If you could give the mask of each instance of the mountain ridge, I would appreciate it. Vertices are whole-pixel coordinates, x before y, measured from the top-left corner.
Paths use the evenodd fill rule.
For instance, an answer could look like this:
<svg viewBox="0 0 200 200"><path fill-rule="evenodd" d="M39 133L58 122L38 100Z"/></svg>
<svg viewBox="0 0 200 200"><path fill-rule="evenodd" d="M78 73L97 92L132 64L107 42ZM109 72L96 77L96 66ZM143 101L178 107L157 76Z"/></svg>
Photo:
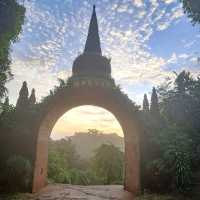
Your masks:
<svg viewBox="0 0 200 200"><path fill-rule="evenodd" d="M124 152L124 138L120 136L115 133L109 133L107 134L92 130L88 131L90 132L77 132L73 135L65 138L67 140L69 140L70 139L73 145L75 145L77 152L82 159L88 159L92 157L96 149L102 145L103 144L111 144L117 147L123 152Z"/></svg>

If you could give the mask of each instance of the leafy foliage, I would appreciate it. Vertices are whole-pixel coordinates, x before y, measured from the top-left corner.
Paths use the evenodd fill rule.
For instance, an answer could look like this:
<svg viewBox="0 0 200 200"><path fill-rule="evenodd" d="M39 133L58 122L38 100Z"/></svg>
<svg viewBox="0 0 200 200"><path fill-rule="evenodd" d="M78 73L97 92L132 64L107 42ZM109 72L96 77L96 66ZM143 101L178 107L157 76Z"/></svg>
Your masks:
<svg viewBox="0 0 200 200"><path fill-rule="evenodd" d="M200 23L200 1L196 0L179 0L183 3L183 7L184 11L188 16L191 20L194 25L198 23Z"/></svg>
<svg viewBox="0 0 200 200"><path fill-rule="evenodd" d="M200 137L199 138L200 127L199 123L200 99L199 91L200 87L200 78L194 79L189 72L183 71L179 74L177 74L175 81L170 80L169 82L159 87L158 91L159 97L160 117L158 118L151 114L147 113L143 113L143 122L145 126L145 130L142 139L142 159L143 175L144 179L143 183L145 188L158 191L164 191L168 190L172 191L176 190L181 192L190 190L195 184L195 175L200 169L199 167L200 159L198 152Z"/></svg>
<svg viewBox="0 0 200 200"><path fill-rule="evenodd" d="M48 177L50 182L64 183L71 184L87 185L92 184L109 184L113 183L117 184L122 183L123 175L123 153L117 148L112 145L103 145L95 151L95 155L91 160L86 160L80 159L79 155L77 154L75 146L72 144L70 139L68 140L63 139L59 141L50 141L49 157L48 168ZM100 153L101 157L98 157Z"/></svg>
<svg viewBox="0 0 200 200"><path fill-rule="evenodd" d="M157 176L161 176L166 175L167 179L167 182L170 183L171 187L175 187L169 189L173 189L172 190L176 188L181 191L184 191L190 189L192 176L192 156L191 141L190 141L186 131L181 129L181 128L175 126L171 126L161 131L157 141L159 144L162 156L160 158L156 159L152 162L153 168L157 169L156 174Z"/></svg>
<svg viewBox="0 0 200 200"><path fill-rule="evenodd" d="M12 76L10 69L10 58L9 54L10 46L11 42L15 42L22 28L22 25L24 22L25 7L19 5L16 0L1 0L0 3L0 98L2 98L5 94L7 90L6 91L5 85L6 81L10 79Z"/></svg>
<svg viewBox="0 0 200 200"><path fill-rule="evenodd" d="M93 169L96 175L102 179L104 184L111 184L122 183L123 175L123 154L118 148L113 145L104 144L98 148L95 153L93 160Z"/></svg>
<svg viewBox="0 0 200 200"><path fill-rule="evenodd" d="M77 166L77 163L79 159L79 157L76 152L75 146L71 143L71 140L67 140L63 139L62 140L53 142L54 141L50 141L49 158L49 163L48 168L49 178L59 182L64 182L64 180L61 181L62 178L65 179L66 177L60 177L64 172ZM58 173L59 171L60 173L60 174ZM68 174L63 174L66 175Z"/></svg>
<svg viewBox="0 0 200 200"><path fill-rule="evenodd" d="M3 111L0 117L0 144L1 148L0 155L0 169L2 173L0 175L0 180L5 179L9 180L10 184L16 180L14 176L9 176L9 173L5 172L5 169L7 169L7 160L16 155L20 156L28 160L32 163L34 157L33 156L34 146L35 142L35 138L32 131L34 130L34 123L36 119L37 112L37 108L35 104L31 106L25 107L22 103L20 109L13 106L9 104L9 100L10 99L6 98L4 104L2 105ZM21 174L21 181L23 178L26 183L26 173ZM25 185L20 183L18 189L26 189ZM12 190L17 190L17 188L10 187L7 183L8 187L5 189ZM20 163L23 160L13 157L14 161L18 162L18 159ZM5 182L0 182L0 188L5 185ZM26 85L25 90L28 95L28 90ZM25 96L27 101L27 95ZM17 163L13 165L17 165ZM23 165L19 165L19 167ZM10 179L14 179L13 181ZM31 172L32 174L32 167ZM8 176L10 177L4 177Z"/></svg>
<svg viewBox="0 0 200 200"><path fill-rule="evenodd" d="M4 173L5 180L4 187L6 184L7 189L14 191L13 190L19 191L17 190L26 190L29 188L31 180L31 175L32 171L30 162L22 157L23 156L12 156L6 161Z"/></svg>

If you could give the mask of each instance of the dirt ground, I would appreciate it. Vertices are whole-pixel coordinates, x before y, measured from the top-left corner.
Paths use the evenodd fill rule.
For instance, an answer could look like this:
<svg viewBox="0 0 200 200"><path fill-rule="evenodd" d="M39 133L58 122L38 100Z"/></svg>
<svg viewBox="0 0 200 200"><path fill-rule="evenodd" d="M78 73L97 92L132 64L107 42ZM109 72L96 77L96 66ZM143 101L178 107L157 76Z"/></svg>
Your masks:
<svg viewBox="0 0 200 200"><path fill-rule="evenodd" d="M37 194L27 194L26 197L18 197L17 200L111 200L133 200L133 196L129 193L123 190L123 186L116 185L102 186L79 186L71 185L59 184L55 184L53 185L49 185L43 189Z"/></svg>

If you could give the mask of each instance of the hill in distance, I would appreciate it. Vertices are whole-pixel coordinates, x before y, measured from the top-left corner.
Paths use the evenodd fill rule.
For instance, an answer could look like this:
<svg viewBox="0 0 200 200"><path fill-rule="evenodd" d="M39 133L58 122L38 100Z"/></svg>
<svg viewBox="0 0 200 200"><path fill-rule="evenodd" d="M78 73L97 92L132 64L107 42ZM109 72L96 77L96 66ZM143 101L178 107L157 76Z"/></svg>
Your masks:
<svg viewBox="0 0 200 200"><path fill-rule="evenodd" d="M106 134L101 132L100 131L92 129L87 132L78 132L76 133L72 136L65 138L67 139L71 139L73 145L74 144L75 145L77 152L80 156L83 159L87 159L92 157L96 149L102 145L103 144L112 144L117 147L123 152L124 152L124 139L125 138L121 137L115 133Z"/></svg>

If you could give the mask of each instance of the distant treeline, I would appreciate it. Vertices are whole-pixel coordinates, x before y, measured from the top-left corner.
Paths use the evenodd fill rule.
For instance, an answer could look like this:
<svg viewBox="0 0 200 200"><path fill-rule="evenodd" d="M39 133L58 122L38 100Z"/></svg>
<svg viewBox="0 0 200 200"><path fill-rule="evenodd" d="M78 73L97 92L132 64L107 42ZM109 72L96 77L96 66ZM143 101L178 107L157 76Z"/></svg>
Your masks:
<svg viewBox="0 0 200 200"><path fill-rule="evenodd" d="M89 151L93 149L93 152L90 152L91 157L83 156L84 158L80 157L77 151L77 147L72 141L72 139L63 139L56 141L50 140L49 145L48 175L49 181L52 182L71 184L86 185L92 185L99 184L97 185L112 184L123 184L123 153L117 147L112 144L102 144L95 148L91 147L91 143L87 143Z"/></svg>

